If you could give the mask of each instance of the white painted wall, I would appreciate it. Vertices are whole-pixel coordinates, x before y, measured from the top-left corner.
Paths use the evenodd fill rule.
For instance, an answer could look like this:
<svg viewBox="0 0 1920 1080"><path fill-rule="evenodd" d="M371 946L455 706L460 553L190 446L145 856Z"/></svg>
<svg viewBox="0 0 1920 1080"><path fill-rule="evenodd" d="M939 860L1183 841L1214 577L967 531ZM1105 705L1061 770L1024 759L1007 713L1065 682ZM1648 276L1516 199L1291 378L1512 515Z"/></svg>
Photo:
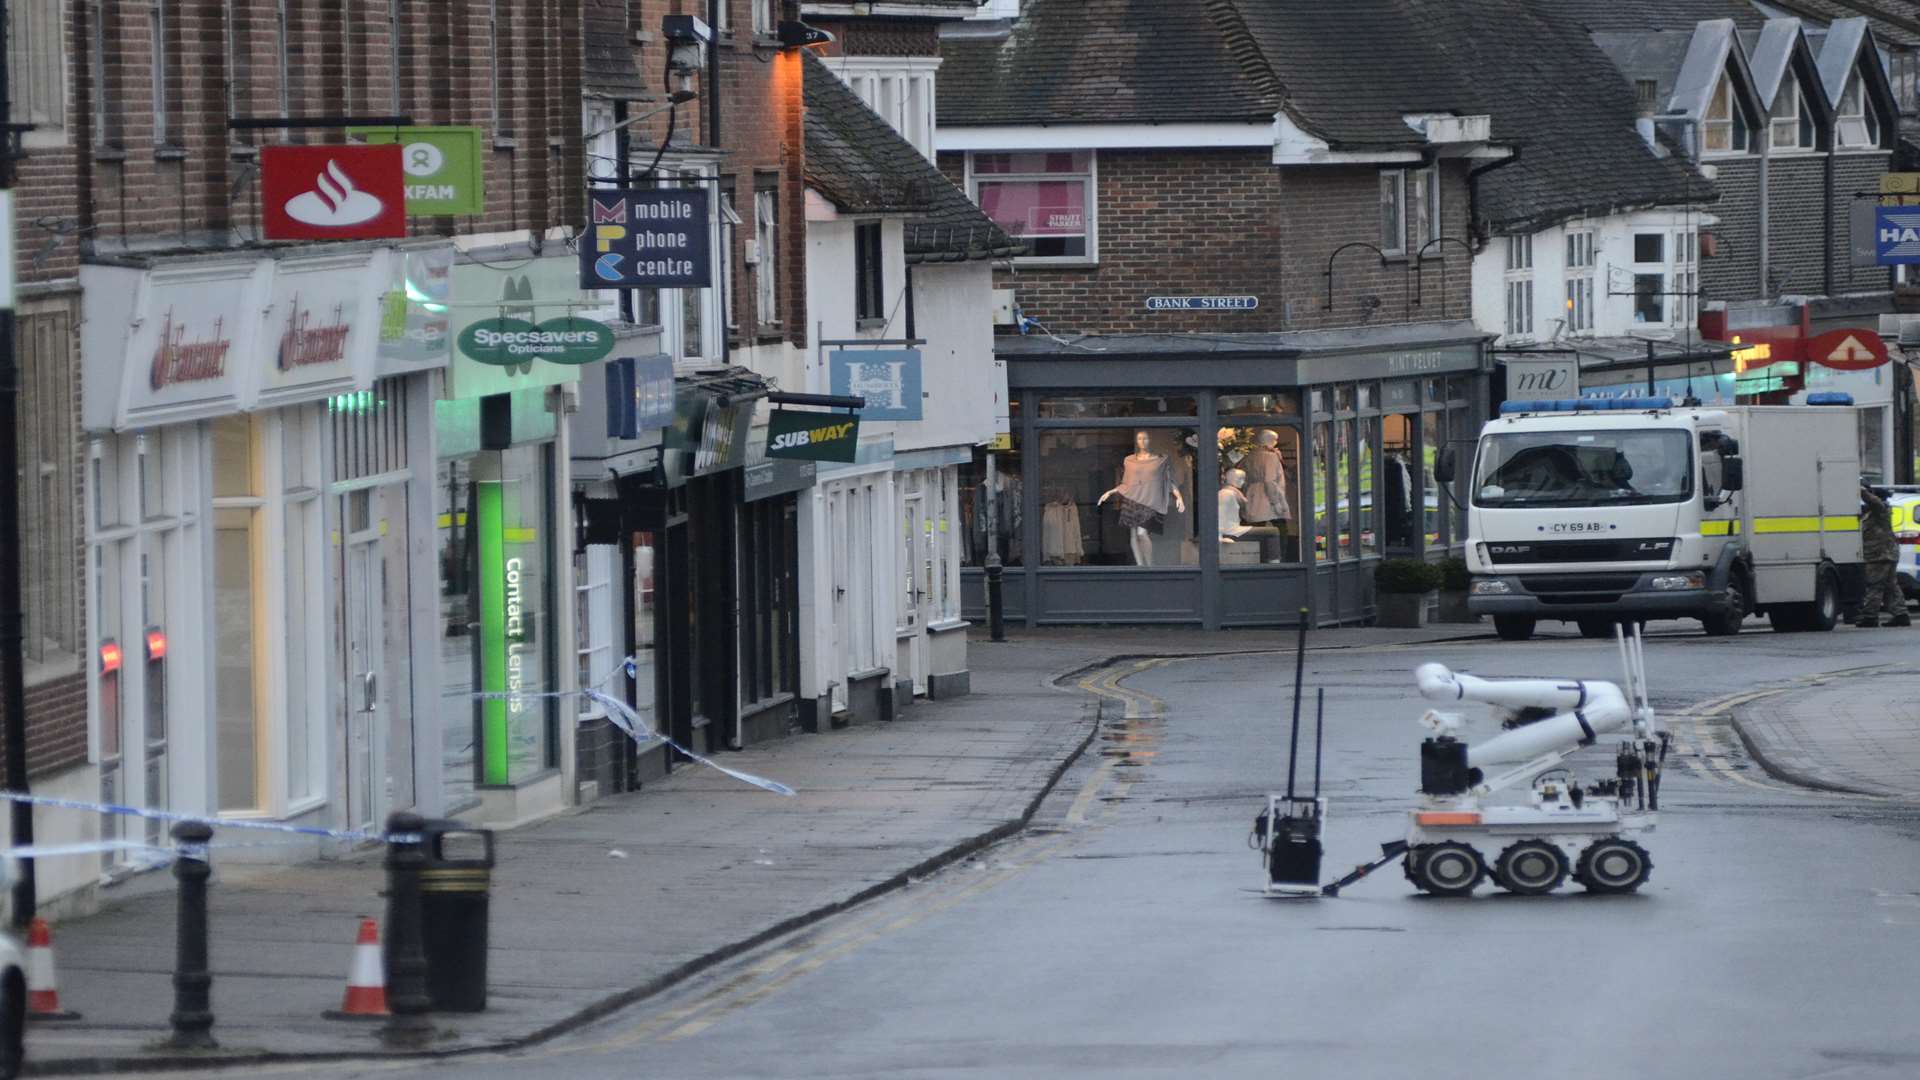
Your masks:
<svg viewBox="0 0 1920 1080"><path fill-rule="evenodd" d="M1472 262L1473 319L1480 330L1502 336L1497 345L1547 344L1556 337L1620 337L1662 329L1676 329L1670 316L1679 297L1668 296L1669 323L1654 325L1635 323L1632 284L1634 271L1634 234L1641 232L1661 232L1670 236L1667 254L1670 266L1673 256L1671 235L1680 230L1706 230L1719 220L1712 215L1683 207L1577 219L1541 230L1533 235L1534 329L1532 336L1506 336L1507 237L1496 235ZM1594 326L1574 336L1558 324L1566 317L1566 239L1569 232L1590 230L1595 233Z"/></svg>
<svg viewBox="0 0 1920 1080"><path fill-rule="evenodd" d="M992 269L985 260L961 263L925 263L913 267L916 334L927 341L923 347L922 388L926 396L922 421L896 425L896 448L903 451L944 446L972 446L990 440L994 433L995 405L1006 400L1005 366L994 363L994 339L992 321Z"/></svg>

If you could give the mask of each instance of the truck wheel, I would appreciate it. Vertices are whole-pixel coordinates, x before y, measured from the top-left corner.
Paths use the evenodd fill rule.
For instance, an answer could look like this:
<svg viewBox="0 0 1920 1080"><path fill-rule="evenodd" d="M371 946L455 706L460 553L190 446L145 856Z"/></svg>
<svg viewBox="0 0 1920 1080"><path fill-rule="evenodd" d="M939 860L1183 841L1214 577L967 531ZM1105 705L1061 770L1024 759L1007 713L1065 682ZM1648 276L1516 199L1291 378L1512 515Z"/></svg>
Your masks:
<svg viewBox="0 0 1920 1080"><path fill-rule="evenodd" d="M1517 841L1501 853L1492 872L1495 882L1506 890L1521 895L1543 895L1559 887L1569 873L1565 858L1557 846L1539 839Z"/></svg>
<svg viewBox="0 0 1920 1080"><path fill-rule="evenodd" d="M1825 632L1833 630L1840 618L1838 581L1832 567L1824 567L1816 573L1816 599L1809 603L1777 605L1769 610L1769 618L1775 632Z"/></svg>
<svg viewBox="0 0 1920 1080"><path fill-rule="evenodd" d="M1729 576L1724 606L1718 610L1701 618L1707 636L1729 636L1738 634L1744 621L1747 608L1746 584L1741 574L1735 573Z"/></svg>
<svg viewBox="0 0 1920 1080"><path fill-rule="evenodd" d="M1535 618L1522 616L1504 616L1496 615L1493 619L1497 636L1503 641L1527 641L1533 634L1536 623Z"/></svg>

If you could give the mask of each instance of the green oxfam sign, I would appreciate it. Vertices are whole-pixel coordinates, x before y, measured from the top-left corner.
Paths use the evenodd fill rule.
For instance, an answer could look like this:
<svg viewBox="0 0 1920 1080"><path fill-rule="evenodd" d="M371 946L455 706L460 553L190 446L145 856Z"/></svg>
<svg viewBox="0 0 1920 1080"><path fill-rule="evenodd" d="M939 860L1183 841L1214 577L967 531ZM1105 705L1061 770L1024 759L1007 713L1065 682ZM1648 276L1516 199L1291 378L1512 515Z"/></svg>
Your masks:
<svg viewBox="0 0 1920 1080"><path fill-rule="evenodd" d="M484 171L481 128L475 127L358 127L346 128L348 136L369 144L401 144L407 214L417 216L436 216L478 214L485 212Z"/></svg>
<svg viewBox="0 0 1920 1080"><path fill-rule="evenodd" d="M456 338L461 355L480 363L505 367L541 360L557 364L580 365L605 359L615 347L615 337L609 328L591 320L575 317L555 318L537 324L521 318L499 317L479 321L466 328Z"/></svg>

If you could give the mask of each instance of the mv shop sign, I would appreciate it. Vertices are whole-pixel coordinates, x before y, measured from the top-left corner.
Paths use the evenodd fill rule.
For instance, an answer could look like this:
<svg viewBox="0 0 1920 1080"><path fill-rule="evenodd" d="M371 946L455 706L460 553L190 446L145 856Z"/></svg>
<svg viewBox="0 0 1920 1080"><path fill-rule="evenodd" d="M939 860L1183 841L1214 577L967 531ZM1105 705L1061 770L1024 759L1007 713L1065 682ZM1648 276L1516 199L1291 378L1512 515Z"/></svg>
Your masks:
<svg viewBox="0 0 1920 1080"><path fill-rule="evenodd" d="M775 408L769 415L767 457L771 459L792 459L851 463L856 460L860 417L852 415L794 411Z"/></svg>

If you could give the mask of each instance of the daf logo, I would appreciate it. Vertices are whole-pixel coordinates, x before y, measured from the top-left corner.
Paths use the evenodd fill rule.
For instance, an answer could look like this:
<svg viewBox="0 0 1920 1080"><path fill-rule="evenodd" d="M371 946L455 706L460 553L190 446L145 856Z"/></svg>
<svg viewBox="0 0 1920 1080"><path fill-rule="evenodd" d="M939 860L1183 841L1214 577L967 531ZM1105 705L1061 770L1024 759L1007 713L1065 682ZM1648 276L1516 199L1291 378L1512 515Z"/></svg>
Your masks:
<svg viewBox="0 0 1920 1080"><path fill-rule="evenodd" d="M1492 545L1489 550L1495 555L1510 555L1525 554L1531 549L1524 545Z"/></svg>

